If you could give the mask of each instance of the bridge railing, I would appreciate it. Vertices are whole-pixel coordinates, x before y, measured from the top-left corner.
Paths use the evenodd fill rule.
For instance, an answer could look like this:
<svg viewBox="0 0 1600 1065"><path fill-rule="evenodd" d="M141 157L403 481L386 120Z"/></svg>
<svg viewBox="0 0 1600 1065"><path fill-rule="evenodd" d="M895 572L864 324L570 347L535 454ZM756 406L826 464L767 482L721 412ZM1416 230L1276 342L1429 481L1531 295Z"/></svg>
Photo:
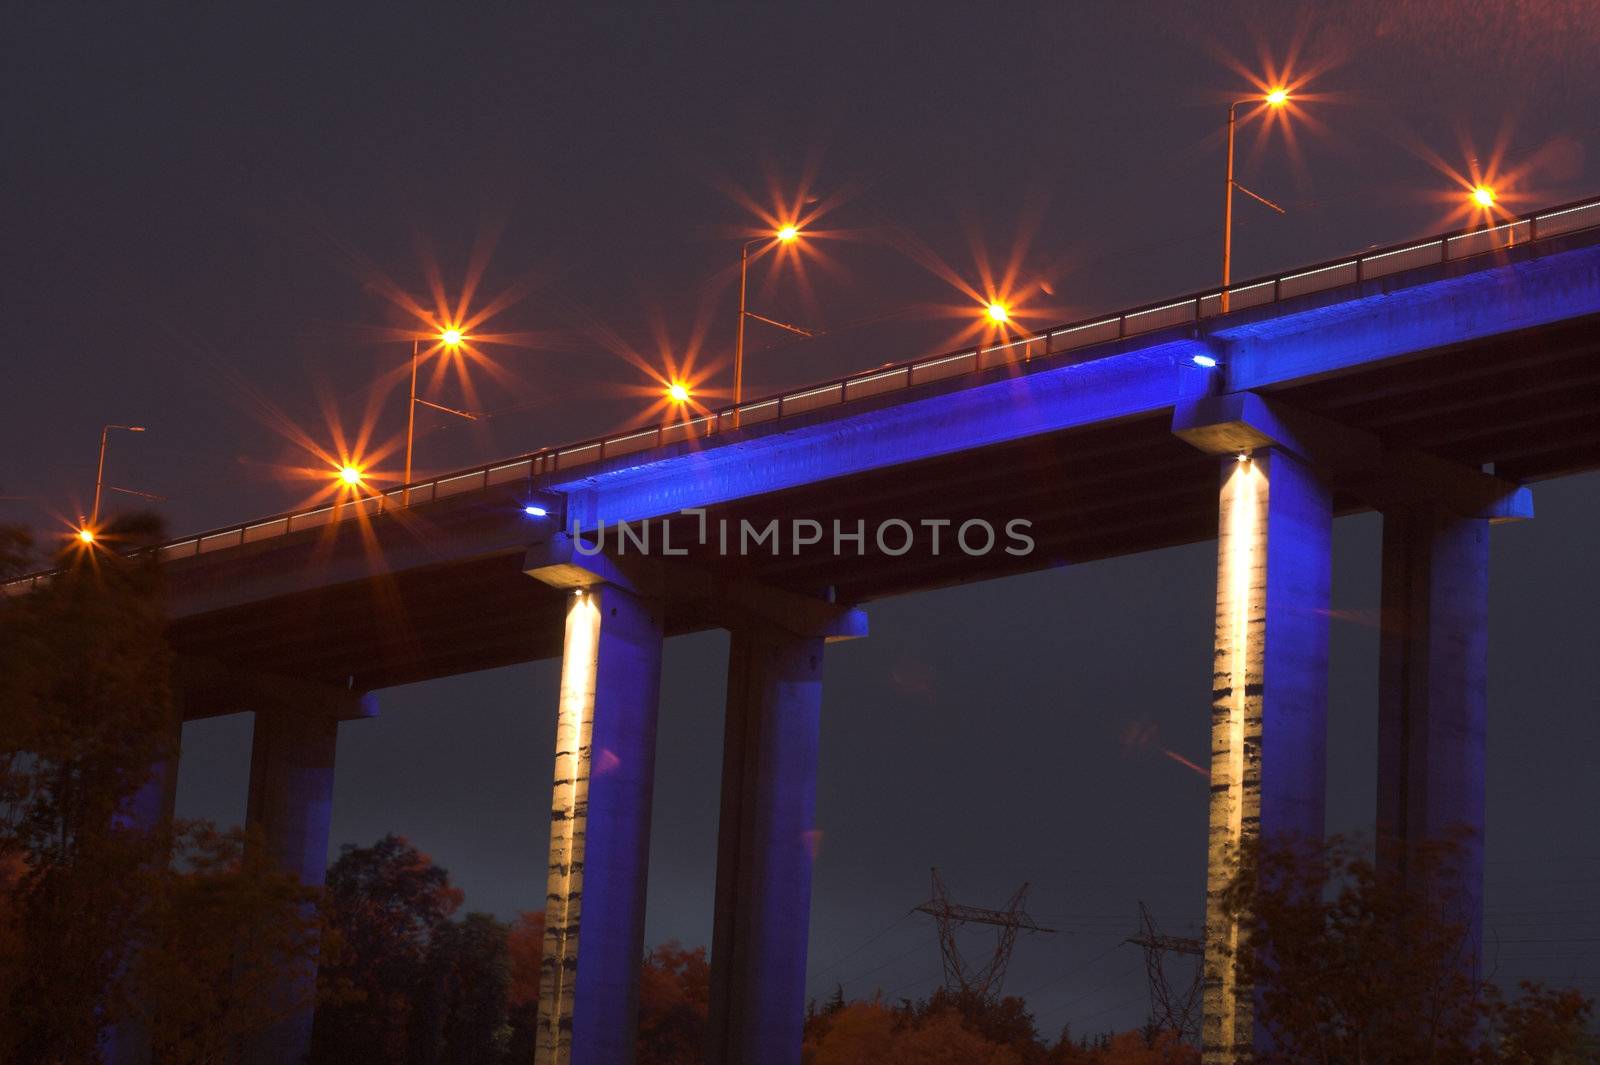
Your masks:
<svg viewBox="0 0 1600 1065"><path fill-rule="evenodd" d="M1060 356L1093 346L1422 267L1494 252L1549 237L1600 226L1600 198L1569 203L1505 220L1493 226L1463 229L1301 268L1106 315L1092 317L991 346L974 347L856 373L820 384L676 421L582 441L325 506L288 513L172 541L157 548L163 560L192 557L389 510L424 505L460 493L586 467L605 460L770 422L1007 364ZM5 594L23 594L50 575L44 572L4 584Z"/></svg>

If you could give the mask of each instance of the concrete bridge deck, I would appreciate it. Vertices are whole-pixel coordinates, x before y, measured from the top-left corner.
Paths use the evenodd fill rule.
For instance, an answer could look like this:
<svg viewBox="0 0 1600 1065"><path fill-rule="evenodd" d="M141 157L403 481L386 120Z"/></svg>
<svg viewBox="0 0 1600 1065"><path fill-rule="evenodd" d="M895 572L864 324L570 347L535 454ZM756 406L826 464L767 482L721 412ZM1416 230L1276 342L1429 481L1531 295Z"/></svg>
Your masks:
<svg viewBox="0 0 1600 1065"><path fill-rule="evenodd" d="M1155 321L1180 309L1193 320L1045 355L1043 338L1111 332L1135 311L1039 334L1024 344L954 354L835 384L839 400L806 409L818 390L793 392L780 420L773 400L746 404L744 426L706 431L729 411L674 430L619 435L628 454L603 457L596 441L440 478L414 490L410 507L397 506L400 490L305 516L280 517L176 542L166 550L174 601L174 641L183 652L316 681L369 689L558 655L565 607L558 593L522 575L523 547L557 527L659 518L686 507L707 508L708 527L802 516L822 523L824 543L800 551L732 557L683 539L691 520L674 522L674 546L709 573L854 604L943 585L1213 538L1216 534L1212 460L1171 434L1173 406L1186 396L1254 391L1378 436L1386 447L1417 448L1520 484L1600 466L1600 227L1560 233L1355 281L1354 268L1320 270L1330 287L1241 308L1282 280L1235 285L1231 314L1210 293L1159 305ZM834 556L832 524L888 520L1029 521L1037 549L1021 558L996 550L979 559L948 547L935 557L925 535L903 556L881 552L869 532L865 553ZM667 606L667 631L686 632L718 625L714 609L692 595ZM1393 266L1440 254L1431 242L1412 242L1398 255L1380 250L1363 259ZM1335 484L1338 512L1364 510L1372 502ZM1600 224L1600 204L1557 217ZM942 361L940 377L920 382L915 368ZM543 520L522 513L530 499L551 510Z"/></svg>

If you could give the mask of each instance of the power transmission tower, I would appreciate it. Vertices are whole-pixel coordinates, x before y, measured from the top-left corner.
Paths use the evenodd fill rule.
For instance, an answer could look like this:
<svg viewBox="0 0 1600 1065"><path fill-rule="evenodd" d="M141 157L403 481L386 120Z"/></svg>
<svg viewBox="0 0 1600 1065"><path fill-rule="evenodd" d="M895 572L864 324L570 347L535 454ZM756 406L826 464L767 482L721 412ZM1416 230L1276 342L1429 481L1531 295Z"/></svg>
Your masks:
<svg viewBox="0 0 1600 1065"><path fill-rule="evenodd" d="M1151 1025L1158 1030L1172 1030L1183 1040L1197 1042L1199 1037L1200 1001L1203 967L1197 964L1187 987L1181 994L1175 994L1167 979L1164 966L1165 954L1170 953L1204 957L1204 943L1201 939L1168 935L1159 931L1146 905L1141 900L1139 904L1140 926L1139 933L1125 941L1142 947L1146 961L1151 1003Z"/></svg>
<svg viewBox="0 0 1600 1065"><path fill-rule="evenodd" d="M1015 892L1004 909L986 909L951 902L938 870L932 869L932 899L913 909L933 916L937 924L941 948L945 986L950 990L974 994L987 1000L998 995L1019 929L1035 932L1054 932L1036 924L1022 907L1029 886L1026 882ZM970 924L992 925L999 929L995 949L986 964L976 967L964 959L957 945L955 935L958 928Z"/></svg>

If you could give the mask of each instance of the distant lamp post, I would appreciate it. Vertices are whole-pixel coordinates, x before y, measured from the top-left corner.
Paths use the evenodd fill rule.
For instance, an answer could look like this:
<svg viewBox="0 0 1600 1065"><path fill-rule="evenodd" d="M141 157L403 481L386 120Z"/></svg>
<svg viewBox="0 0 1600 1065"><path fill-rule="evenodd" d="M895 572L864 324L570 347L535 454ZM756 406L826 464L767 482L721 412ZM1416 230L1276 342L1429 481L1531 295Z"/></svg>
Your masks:
<svg viewBox="0 0 1600 1065"><path fill-rule="evenodd" d="M680 381L672 381L666 390L666 395L671 402L678 405L686 404L692 397L692 392L686 384Z"/></svg>
<svg viewBox="0 0 1600 1065"><path fill-rule="evenodd" d="M1485 210L1492 210L1497 202L1497 195L1491 187L1483 184L1478 184L1472 189L1470 194L1471 198L1477 206Z"/></svg>
<svg viewBox="0 0 1600 1065"><path fill-rule="evenodd" d="M986 308L987 315L991 321L997 325L1003 325L1010 322L1010 310L1001 302L990 302Z"/></svg>
<svg viewBox="0 0 1600 1065"><path fill-rule="evenodd" d="M733 400L735 411L735 426L739 421L739 409L743 395L742 381L744 354L745 324L747 317L803 337L811 337L815 334L809 330L751 312L747 307L747 284L750 249L774 239L782 244L791 244L800 237L800 230L794 224L787 224L774 231L770 237L762 237L745 242L741 247L740 275L739 317L736 341Z"/></svg>
<svg viewBox="0 0 1600 1065"><path fill-rule="evenodd" d="M1221 307L1224 312L1228 309L1229 296L1227 291L1231 281L1231 266L1233 195L1235 188L1280 214L1286 213L1282 207L1270 200L1252 191L1235 180L1235 149L1237 109L1240 105L1264 102L1271 109L1281 109L1291 97L1287 87L1276 87L1261 96L1234 101L1229 105L1227 117L1227 149Z"/></svg>
<svg viewBox="0 0 1600 1065"><path fill-rule="evenodd" d="M119 425L104 425L100 439L96 481L93 504L88 526L81 530L79 536L86 543L93 542L94 537L91 529L97 526L103 492L105 463L109 433L114 430L143 433L146 429L141 426ZM142 495L146 493L134 493Z"/></svg>
<svg viewBox="0 0 1600 1065"><path fill-rule="evenodd" d="M404 477L403 504L408 506L410 486L412 479L412 465L416 408L421 405L469 420L476 420L477 414L449 407L421 398L417 395L418 368L420 357L420 338L414 338L411 359L410 394L408 410ZM467 339L459 329L453 327L441 331L437 336L438 343L451 350L455 350Z"/></svg>
<svg viewBox="0 0 1600 1065"><path fill-rule="evenodd" d="M363 483L364 472L358 467L346 464L340 467L336 474L342 483L353 488L358 487Z"/></svg>

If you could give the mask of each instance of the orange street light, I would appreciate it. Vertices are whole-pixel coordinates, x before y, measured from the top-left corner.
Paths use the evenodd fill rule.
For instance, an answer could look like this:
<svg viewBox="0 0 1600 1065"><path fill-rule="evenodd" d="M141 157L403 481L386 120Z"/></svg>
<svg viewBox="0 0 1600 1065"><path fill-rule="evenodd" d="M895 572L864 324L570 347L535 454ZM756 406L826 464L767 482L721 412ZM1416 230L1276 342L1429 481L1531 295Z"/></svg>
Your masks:
<svg viewBox="0 0 1600 1065"><path fill-rule="evenodd" d="M673 403L681 405L688 402L692 396L690 388L681 381L673 381L666 390L666 394Z"/></svg>
<svg viewBox="0 0 1600 1065"><path fill-rule="evenodd" d="M100 440L95 490L92 511L89 520L91 524L98 522L103 486L103 478L108 437L109 431L118 430L143 433L146 429L141 426L115 425L104 425Z"/></svg>
<svg viewBox="0 0 1600 1065"><path fill-rule="evenodd" d="M1285 214L1284 209L1272 201L1250 190L1235 180L1235 148L1236 110L1239 105L1264 102L1272 109L1282 108L1290 98L1289 90L1279 85L1261 96L1234 101L1229 105L1227 119L1227 148L1221 308L1224 312L1228 309L1229 296L1227 291L1231 278L1231 262L1233 195L1235 188L1280 214Z"/></svg>
<svg viewBox="0 0 1600 1065"><path fill-rule="evenodd" d="M748 317L804 337L815 336L812 332L793 325L756 314L747 310L747 285L749 254L751 248L774 238L782 244L791 244L800 237L800 231L795 224L787 224L773 232L772 237L757 238L744 243L741 249L740 278L739 316L736 340L733 399L735 411L735 427L739 421L738 408L742 402L742 374L743 370L745 322Z"/></svg>
<svg viewBox="0 0 1600 1065"><path fill-rule="evenodd" d="M361 486L363 479L363 471L358 467L346 464L339 468L337 475L344 484L353 487Z"/></svg>
<svg viewBox="0 0 1600 1065"><path fill-rule="evenodd" d="M987 315L995 324L1007 324L1010 320L1009 309L1003 304L999 302L990 302L986 308Z"/></svg>
<svg viewBox="0 0 1600 1065"><path fill-rule="evenodd" d="M414 436L415 413L418 403L475 421L475 415L419 399L417 392L418 367L420 351L420 339L414 338L411 359L410 396L408 407L405 464L403 483L407 486L404 490L402 504L409 505L409 488L412 478L412 463ZM442 330L436 338L445 347L454 350L466 339L460 329L452 327Z"/></svg>
<svg viewBox="0 0 1600 1065"><path fill-rule="evenodd" d="M96 537L95 533L88 527L78 529L77 538L83 543L87 545L95 543Z"/></svg>
<svg viewBox="0 0 1600 1065"><path fill-rule="evenodd" d="M1497 195L1491 187L1482 184L1478 184L1471 191L1471 199L1480 207L1486 209L1492 209L1497 201Z"/></svg>

